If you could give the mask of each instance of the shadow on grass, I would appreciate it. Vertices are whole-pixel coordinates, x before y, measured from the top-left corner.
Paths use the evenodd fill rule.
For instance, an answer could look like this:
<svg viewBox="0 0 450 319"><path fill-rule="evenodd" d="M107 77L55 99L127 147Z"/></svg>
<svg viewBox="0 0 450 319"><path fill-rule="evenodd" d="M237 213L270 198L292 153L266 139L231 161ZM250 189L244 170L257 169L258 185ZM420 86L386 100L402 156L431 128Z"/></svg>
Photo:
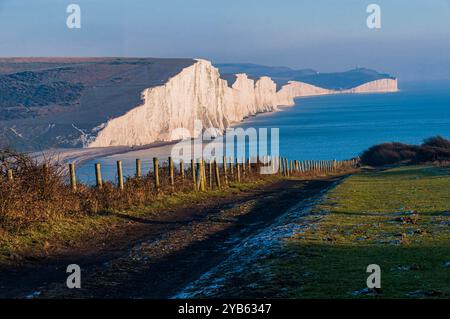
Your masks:
<svg viewBox="0 0 450 319"><path fill-rule="evenodd" d="M228 252L243 238L271 224L273 220L295 204L302 200L318 194L322 190L332 184L335 180L315 180L313 181L288 181L292 186L283 191L275 189L272 196L267 196L268 192L261 196L243 213L234 214L230 216L218 207L198 215L192 225L192 229L180 227L170 227L173 233L161 232L162 237L156 235L143 244L157 245L162 238L161 247L157 246L151 251L141 250L133 251L133 258L122 258L114 262L114 267L102 269L101 273L92 273L93 278L86 278L83 289L69 293L65 292L66 297L82 298L87 296L101 298L166 298L172 296L188 283L196 279L228 256ZM116 286L111 286L111 282L121 282ZM176 219L179 224L186 222Z"/></svg>
<svg viewBox="0 0 450 319"><path fill-rule="evenodd" d="M411 211L405 210L407 211L401 211L389 213L367 212L355 212L337 211L333 211L332 214L340 215L355 216L368 217L366 216L377 217L407 217L413 215ZM421 216L443 216L450 217L450 211L447 211L443 210L445 211L423 212L419 212L416 214L420 217Z"/></svg>
<svg viewBox="0 0 450 319"><path fill-rule="evenodd" d="M111 213L108 215L111 215L119 218L137 223L144 224L169 224L167 225L174 224L186 224L190 223L193 219L181 220L176 220L172 221L166 220L153 220L145 218L130 215L121 213Z"/></svg>
<svg viewBox="0 0 450 319"><path fill-rule="evenodd" d="M264 283L270 291L285 291L278 297L300 298L450 298L450 268L446 263L450 261L450 247L443 245L439 246L365 245L312 244L304 244L295 242L288 245L288 250L296 257L285 259L277 259L268 262L269 268L275 275L270 281ZM378 264L381 269L381 294L376 296L361 293L362 289L366 288L366 279L370 274L366 272L367 266L371 264Z"/></svg>
<svg viewBox="0 0 450 319"><path fill-rule="evenodd" d="M433 166L426 167L422 166L402 166L397 168L391 169L387 169L382 171L374 172L366 172L374 176L391 177L406 177L409 179L419 177L426 177L443 176L450 175L450 168L439 167Z"/></svg>

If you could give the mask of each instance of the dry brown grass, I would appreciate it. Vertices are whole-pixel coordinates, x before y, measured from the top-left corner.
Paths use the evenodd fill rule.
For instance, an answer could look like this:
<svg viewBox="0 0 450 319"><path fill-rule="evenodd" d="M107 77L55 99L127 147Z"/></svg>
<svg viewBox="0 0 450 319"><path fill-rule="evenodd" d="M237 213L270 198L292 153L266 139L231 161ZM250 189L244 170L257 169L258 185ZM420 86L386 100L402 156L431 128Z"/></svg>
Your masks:
<svg viewBox="0 0 450 319"><path fill-rule="evenodd" d="M37 221L44 221L56 215L74 211L74 196L76 195L71 193L69 188L63 183L62 170L59 165L39 165L28 156L9 150L2 150L0 153L0 169L2 177L0 180L0 226L8 230L17 230L30 224ZM12 181L7 179L7 171L12 169L13 177Z"/></svg>

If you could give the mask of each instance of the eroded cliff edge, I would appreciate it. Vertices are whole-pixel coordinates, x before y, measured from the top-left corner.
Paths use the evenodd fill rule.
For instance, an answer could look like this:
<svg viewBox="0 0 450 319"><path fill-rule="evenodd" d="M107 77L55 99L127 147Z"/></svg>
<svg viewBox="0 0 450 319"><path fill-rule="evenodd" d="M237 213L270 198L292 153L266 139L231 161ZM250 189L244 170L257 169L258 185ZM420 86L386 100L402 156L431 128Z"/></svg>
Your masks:
<svg viewBox="0 0 450 319"><path fill-rule="evenodd" d="M146 89L142 93L143 102L123 115L111 119L84 145L90 147L127 146L145 145L158 141L169 141L185 137L174 133L178 127L188 129L194 136L194 120L201 120L204 127L213 127L222 130L234 123L240 122L246 117L263 112L275 111L280 106L289 106L294 105L294 99L300 97L329 94L352 93L396 92L398 88L396 79L389 78L372 81L350 89L342 90L334 90L322 88L298 81L291 81L284 85L278 91L276 83L270 78L264 76L256 80L251 79L245 74L237 74L234 82L230 88L228 82L220 77L219 70L212 66L211 62L199 59L192 65L185 68L162 85Z"/></svg>

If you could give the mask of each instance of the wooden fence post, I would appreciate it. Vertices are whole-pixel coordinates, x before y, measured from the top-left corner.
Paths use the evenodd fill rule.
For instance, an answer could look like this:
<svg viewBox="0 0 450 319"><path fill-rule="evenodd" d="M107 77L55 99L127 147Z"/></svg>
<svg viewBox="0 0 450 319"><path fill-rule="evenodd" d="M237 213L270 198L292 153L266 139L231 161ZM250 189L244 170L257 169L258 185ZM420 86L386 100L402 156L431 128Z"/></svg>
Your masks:
<svg viewBox="0 0 450 319"><path fill-rule="evenodd" d="M201 162L201 176L202 174L201 181L201 190L204 192L206 188L206 167L204 159L202 159Z"/></svg>
<svg viewBox="0 0 450 319"><path fill-rule="evenodd" d="M171 187L173 188L174 186L174 166L172 157L170 157L168 158L169 166L170 182Z"/></svg>
<svg viewBox="0 0 450 319"><path fill-rule="evenodd" d="M140 159L136 159L136 177L139 178L141 177L141 161Z"/></svg>
<svg viewBox="0 0 450 319"><path fill-rule="evenodd" d="M226 158L227 157L223 156L223 169L224 181L225 185L228 185L227 168L227 163Z"/></svg>
<svg viewBox="0 0 450 319"><path fill-rule="evenodd" d="M96 184L99 189L101 189L103 188L102 181L101 168L100 163L96 163L95 166Z"/></svg>
<svg viewBox="0 0 450 319"><path fill-rule="evenodd" d="M159 177L159 161L157 157L154 157L153 160L153 166L154 174L155 182L154 180L155 185L155 189L158 190L159 190L160 186Z"/></svg>
<svg viewBox="0 0 450 319"><path fill-rule="evenodd" d="M220 176L218 164L215 158L214 160L214 165L215 175L216 185L219 190L221 186L220 181Z"/></svg>
<svg viewBox="0 0 450 319"><path fill-rule="evenodd" d="M278 166L278 174L280 177L283 173L282 169L283 167L282 160L281 162L281 158L282 157L278 156L276 157L276 161L275 161Z"/></svg>
<svg viewBox="0 0 450 319"><path fill-rule="evenodd" d="M13 171L12 169L8 169L7 172L7 179L10 183L11 182L14 180Z"/></svg>
<svg viewBox="0 0 450 319"><path fill-rule="evenodd" d="M118 160L120 161L117 161L117 165L118 183L119 189L122 191L124 188L124 184L122 168L122 161Z"/></svg>
<svg viewBox="0 0 450 319"><path fill-rule="evenodd" d="M287 161L287 166L288 168L287 171L289 177L291 173L291 169L292 161L291 162L288 158Z"/></svg>
<svg viewBox="0 0 450 319"><path fill-rule="evenodd" d="M234 172L234 158L232 157L230 157L229 167L231 178L234 182L235 179Z"/></svg>
<svg viewBox="0 0 450 319"><path fill-rule="evenodd" d="M181 179L184 180L185 178L184 164L184 160L182 158L180 161L180 169Z"/></svg>
<svg viewBox="0 0 450 319"><path fill-rule="evenodd" d="M199 189L197 188L196 177L196 170L195 163L194 159L191 159L191 166L192 176L194 188L194 190L195 190Z"/></svg>
<svg viewBox="0 0 450 319"><path fill-rule="evenodd" d="M209 171L209 188L212 189L213 189L213 162L211 158L210 157L208 165Z"/></svg>
<svg viewBox="0 0 450 319"><path fill-rule="evenodd" d="M284 176L285 174L285 165L284 158L280 157L279 156L279 160L280 170L281 174L279 175Z"/></svg>
<svg viewBox="0 0 450 319"><path fill-rule="evenodd" d="M285 176L288 176L288 162L286 158L283 159L284 163L284 172Z"/></svg>
<svg viewBox="0 0 450 319"><path fill-rule="evenodd" d="M49 171L49 165L48 163L44 163L43 166L43 170L44 178L46 179L48 177Z"/></svg>
<svg viewBox="0 0 450 319"><path fill-rule="evenodd" d="M240 167L237 157L236 160L236 170L237 182L240 183L241 181Z"/></svg>
<svg viewBox="0 0 450 319"><path fill-rule="evenodd" d="M289 172L288 159L286 158L284 158L285 172L285 176L289 176Z"/></svg>
<svg viewBox="0 0 450 319"><path fill-rule="evenodd" d="M196 175L196 189L198 192L201 188L202 180L202 174L203 176L202 170L202 166L201 159L200 161L196 163L196 169L194 170Z"/></svg>
<svg viewBox="0 0 450 319"><path fill-rule="evenodd" d="M77 190L76 173L75 170L75 165L74 163L70 163L69 166L70 178L71 190L74 192L78 191Z"/></svg>

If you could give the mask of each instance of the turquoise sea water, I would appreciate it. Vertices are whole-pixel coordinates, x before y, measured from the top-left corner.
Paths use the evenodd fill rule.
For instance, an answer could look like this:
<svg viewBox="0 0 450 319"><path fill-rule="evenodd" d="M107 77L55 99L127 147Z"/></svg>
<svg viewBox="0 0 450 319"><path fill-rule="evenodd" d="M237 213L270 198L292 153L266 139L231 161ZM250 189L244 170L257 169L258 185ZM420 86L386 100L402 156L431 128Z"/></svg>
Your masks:
<svg viewBox="0 0 450 319"><path fill-rule="evenodd" d="M425 138L436 135L442 135L450 139L450 81L422 84L410 84L400 85L401 92L382 94L352 94L312 97L298 99L295 107L284 108L282 112L258 116L241 126L272 127L280 127L280 153L296 159L344 159L354 157L370 146L379 143L391 141L397 141L407 143L419 143Z"/></svg>
<svg viewBox="0 0 450 319"><path fill-rule="evenodd" d="M288 158L301 160L344 159L355 157L372 145L384 142L393 141L408 143L419 143L425 138L439 134L450 139L450 81L427 83L400 83L400 92L383 94L351 94L311 97L297 99L295 107L284 107L281 111L255 116L236 126L246 128L250 127L279 128L280 140L280 154ZM151 157L170 153L170 145L160 148L136 151L87 161L78 168L78 174L82 180L93 183L93 164L100 161L105 179L115 180L116 163L119 159L123 161L124 173L130 175L134 174L135 158L141 158L144 172L151 168Z"/></svg>

